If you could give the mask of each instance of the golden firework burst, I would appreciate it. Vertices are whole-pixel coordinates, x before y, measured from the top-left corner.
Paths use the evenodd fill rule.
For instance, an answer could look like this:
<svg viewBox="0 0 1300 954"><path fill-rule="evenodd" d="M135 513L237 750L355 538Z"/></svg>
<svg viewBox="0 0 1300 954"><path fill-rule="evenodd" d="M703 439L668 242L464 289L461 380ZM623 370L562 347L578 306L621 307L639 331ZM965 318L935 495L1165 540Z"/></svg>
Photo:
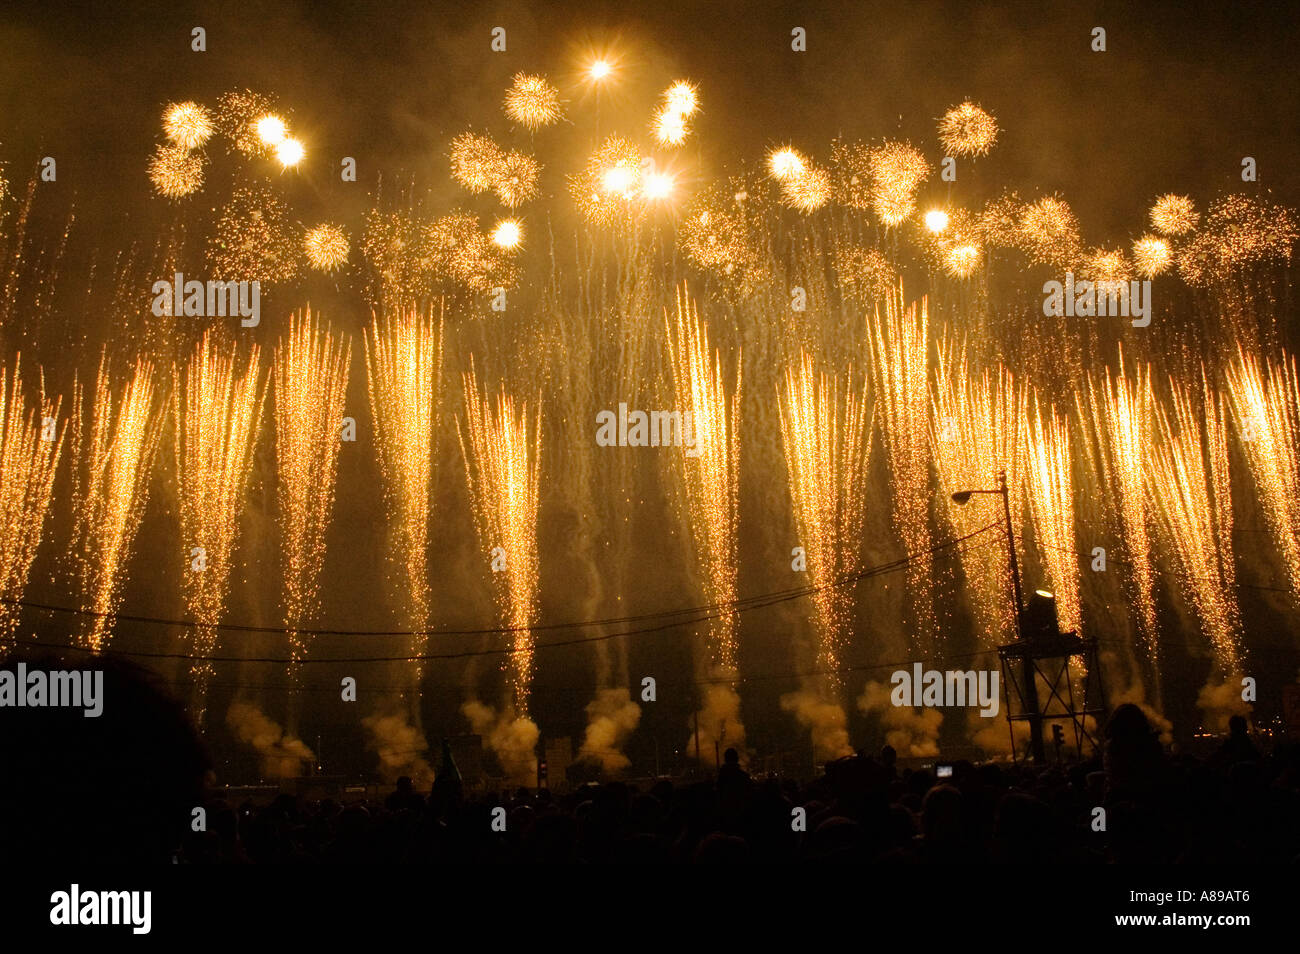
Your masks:
<svg viewBox="0 0 1300 954"><path fill-rule="evenodd" d="M938 131L940 140L949 155L970 157L986 155L995 143L999 132L999 127L993 116L972 102L967 101L947 111L939 122Z"/></svg>
<svg viewBox="0 0 1300 954"><path fill-rule="evenodd" d="M563 112L558 89L552 85L542 76L520 73L515 76L505 96L504 107L507 116L531 131L554 123L562 117Z"/></svg>
<svg viewBox="0 0 1300 954"><path fill-rule="evenodd" d="M164 113L163 124L164 132L174 145L182 149L194 149L204 145L213 133L215 128L211 115L206 108L192 101L170 104Z"/></svg>
<svg viewBox="0 0 1300 954"><path fill-rule="evenodd" d="M1150 279L1168 270L1173 260L1173 252L1167 239L1152 235L1145 235L1133 243L1132 253L1134 265L1138 273L1144 278Z"/></svg>
<svg viewBox="0 0 1300 954"><path fill-rule="evenodd" d="M174 145L159 145L150 161L148 169L149 176L156 192L169 199L178 199L192 194L202 188L204 181L204 159L202 154Z"/></svg>
<svg viewBox="0 0 1300 954"><path fill-rule="evenodd" d="M1152 225L1160 234L1176 236L1184 234L1197 227L1200 217L1190 197L1170 193L1159 198L1152 207L1149 214Z"/></svg>
<svg viewBox="0 0 1300 954"><path fill-rule="evenodd" d="M316 270L328 272L339 268L347 262L350 247L348 237L342 226L323 222L305 232L303 246L308 265Z"/></svg>

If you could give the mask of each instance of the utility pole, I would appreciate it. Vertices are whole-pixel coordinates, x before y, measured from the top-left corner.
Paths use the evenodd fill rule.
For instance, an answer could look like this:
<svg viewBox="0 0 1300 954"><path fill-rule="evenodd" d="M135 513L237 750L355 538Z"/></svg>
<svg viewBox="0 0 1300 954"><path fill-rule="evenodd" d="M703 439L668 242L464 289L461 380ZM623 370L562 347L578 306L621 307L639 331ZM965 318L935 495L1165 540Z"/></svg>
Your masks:
<svg viewBox="0 0 1300 954"><path fill-rule="evenodd" d="M1026 652L1022 660L1022 679L1024 683L1024 698L1029 717L1028 721L1031 729L1031 752L1034 763L1040 765L1046 762L1044 744L1042 737L1042 719L1039 703L1034 662L1032 656ZM1005 469L998 472L998 485L1003 501L1015 606L1017 639L1024 640L1023 619L1024 610L1022 589L1015 546L1014 533L1009 504L1009 493Z"/></svg>

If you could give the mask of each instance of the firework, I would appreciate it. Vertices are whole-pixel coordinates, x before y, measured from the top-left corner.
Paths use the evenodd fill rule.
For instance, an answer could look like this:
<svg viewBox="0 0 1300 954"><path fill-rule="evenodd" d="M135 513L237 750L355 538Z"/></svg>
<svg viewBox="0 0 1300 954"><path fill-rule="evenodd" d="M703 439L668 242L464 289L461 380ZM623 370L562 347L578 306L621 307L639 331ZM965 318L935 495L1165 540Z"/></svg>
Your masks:
<svg viewBox="0 0 1300 954"><path fill-rule="evenodd" d="M493 168L492 189L502 203L509 208L515 208L539 195L540 164L533 158L522 153L511 151L501 155Z"/></svg>
<svg viewBox="0 0 1300 954"><path fill-rule="evenodd" d="M430 622L430 602L427 563L432 505L432 482L436 457L443 344L442 327L408 309L397 318L371 328L365 343L369 394L395 547L402 564L404 589L408 607L407 620L411 629L426 630ZM409 646L413 655L422 652L427 639L415 636ZM418 662L414 667L414 680L417 685L423 668Z"/></svg>
<svg viewBox="0 0 1300 954"><path fill-rule="evenodd" d="M1147 280L1167 271L1173 260L1172 250L1167 240L1154 235L1146 235L1135 241L1132 248L1134 265L1138 274Z"/></svg>
<svg viewBox="0 0 1300 954"><path fill-rule="evenodd" d="M1081 626L1079 559L1075 535L1072 460L1067 421L1049 406L1045 407L1036 393L1031 392L1031 400L1027 408L1029 423L1027 430L1027 481L1029 510L1033 523L1035 539L1052 586L1061 630L1078 632Z"/></svg>
<svg viewBox="0 0 1300 954"><path fill-rule="evenodd" d="M651 200L661 200L669 198L673 193L675 186L675 179L667 173L652 172L647 174L644 178L642 193L645 198Z"/></svg>
<svg viewBox="0 0 1300 954"><path fill-rule="evenodd" d="M1149 467L1150 501L1181 570L1180 584L1212 645L1222 675L1230 675L1240 670L1241 621L1235 594L1235 573L1232 540L1233 519L1229 478L1226 408L1222 399L1212 394L1204 378L1199 399L1190 389L1171 380L1173 415L1161 406L1158 416L1161 440Z"/></svg>
<svg viewBox="0 0 1300 954"><path fill-rule="evenodd" d="M907 569L908 586L913 602L916 645L928 648L937 628L931 598L932 558L929 525L929 458L928 431L930 422L928 368L928 307L926 299L908 308L903 307L901 287L867 322L876 410L881 428L882 443L889 465L895 524L911 559Z"/></svg>
<svg viewBox="0 0 1300 954"><path fill-rule="evenodd" d="M727 381L718 352L710 352L707 331L690 299L681 291L678 295L676 320L668 325L670 363L684 448L674 455L685 498L687 516L709 603L726 606L736 600L739 503L739 420L741 375L739 355L734 381ZM730 674L736 671L735 612L726 610L712 623L710 666Z"/></svg>
<svg viewBox="0 0 1300 954"><path fill-rule="evenodd" d="M679 242L690 261L720 277L743 295L755 288L770 275L770 267L758 250L745 205L734 192L715 185L698 194L681 220Z"/></svg>
<svg viewBox="0 0 1300 954"><path fill-rule="evenodd" d="M635 145L627 139L612 136L607 138L590 158L583 173L569 178L569 188L583 218L591 224L611 225L623 215L634 213L636 206L634 202L641 192L642 171L641 154Z"/></svg>
<svg viewBox="0 0 1300 954"><path fill-rule="evenodd" d="M871 431L870 416L864 394L847 377L842 385L837 377L816 373L811 357L804 353L798 369L786 369L784 390L780 390L780 417L790 493L799 535L813 582L820 637L818 666L832 673L838 683L839 651L850 622L851 592L841 582L859 569Z"/></svg>
<svg viewBox="0 0 1300 954"><path fill-rule="evenodd" d="M309 638L300 633L317 607L318 583L325 552L325 536L332 513L351 345L346 338L337 338L308 312L291 317L288 335L276 351L273 366L277 483L285 589L285 626L290 629L291 656L294 665L306 657ZM297 678L297 666L290 664L291 677Z"/></svg>
<svg viewBox="0 0 1300 954"><path fill-rule="evenodd" d="M496 180L496 170L502 154L500 149L489 137L463 132L452 140L450 154L452 177L472 193L481 193L492 188Z"/></svg>
<svg viewBox="0 0 1300 954"><path fill-rule="evenodd" d="M479 227L477 218L466 213L455 213L439 218L427 229L422 250L436 271L477 291L487 291L497 286L508 287L516 282L517 270L510 262L506 247L496 245Z"/></svg>
<svg viewBox="0 0 1300 954"><path fill-rule="evenodd" d="M918 150L906 143L891 142L873 149L869 152L870 196L871 208L882 223L888 226L897 226L915 212L915 190L930 172L929 164Z"/></svg>
<svg viewBox="0 0 1300 954"><path fill-rule="evenodd" d="M268 156L272 143L268 144L259 133L259 121L270 115L272 103L266 97L248 90L225 93L218 100L216 115L216 127L240 153L250 157Z"/></svg>
<svg viewBox="0 0 1300 954"><path fill-rule="evenodd" d="M951 246L945 254L945 268L951 276L959 278L966 278L972 275L978 268L982 260L982 251L978 245L967 243Z"/></svg>
<svg viewBox="0 0 1300 954"><path fill-rule="evenodd" d="M1108 521L1131 568L1127 576L1135 605L1138 636L1144 647L1159 692L1159 637L1155 605L1155 578L1149 529L1149 513L1145 492L1145 463L1152 442L1153 398L1149 371L1140 367L1131 379L1125 368L1121 350L1117 375L1107 369L1101 383L1088 378L1086 401L1079 397L1080 418L1091 425L1086 434L1088 449L1105 497L1113 502Z"/></svg>
<svg viewBox="0 0 1300 954"><path fill-rule="evenodd" d="M1132 268L1122 250L1096 249L1086 255L1084 259L1079 265L1081 275L1098 283L1129 282ZM1121 294L1127 293L1127 284L1121 290Z"/></svg>
<svg viewBox="0 0 1300 954"><path fill-rule="evenodd" d="M809 165L801 174L787 177L782 181L781 188L782 201L791 207L805 213L821 208L830 200L832 193L830 175L823 170Z"/></svg>
<svg viewBox="0 0 1300 954"><path fill-rule="evenodd" d="M999 131L997 123L993 116L975 104L967 101L946 112L939 123L938 132L940 140L949 155L960 156L982 156L987 154L996 141Z"/></svg>
<svg viewBox="0 0 1300 954"><path fill-rule="evenodd" d="M941 209L934 209L927 212L924 217L924 222L927 229L933 233L941 233L949 226L949 216L947 212Z"/></svg>
<svg viewBox="0 0 1300 954"><path fill-rule="evenodd" d="M481 397L472 364L464 379L466 421L458 430L483 550L495 561L498 547L506 565L503 574L493 573L505 583L498 588L502 617L513 633L514 708L518 715L527 717L532 676L532 627L536 626L538 611L538 564L537 523L541 441L541 413L530 419L526 402L517 404L503 389L494 404Z"/></svg>
<svg viewBox="0 0 1300 954"><path fill-rule="evenodd" d="M849 143L838 140L832 144L831 159L831 170L836 202L859 211L871 208L871 149L859 142Z"/></svg>
<svg viewBox="0 0 1300 954"><path fill-rule="evenodd" d="M1004 470L1011 495L1009 501L1014 524L1019 525L1024 503L1021 480L1025 461L1025 392L1006 368L974 378L968 370L966 346L947 334L940 340L932 398L931 445L944 498L959 490L990 488L997 472ZM1015 621L1007 595L1012 585L1006 558L992 558L986 549L973 549L960 552L963 570L971 590L977 636L982 646L997 646L1014 637ZM958 537L973 533L987 523L987 516L977 508L952 506L946 509Z"/></svg>
<svg viewBox="0 0 1300 954"><path fill-rule="evenodd" d="M492 243L501 248L508 250L516 250L522 242L522 228L518 220L508 219L498 223L492 234Z"/></svg>
<svg viewBox="0 0 1300 954"><path fill-rule="evenodd" d="M674 83L665 93L665 108L684 117L689 117L698 109L698 95L696 86L687 81L683 80Z"/></svg>
<svg viewBox="0 0 1300 954"><path fill-rule="evenodd" d="M178 199L189 195L201 189L204 183L204 159L202 155L177 146L159 145L149 163L148 172L156 193L170 199Z"/></svg>
<svg viewBox="0 0 1300 954"><path fill-rule="evenodd" d="M207 252L213 275L225 281L254 280L267 284L291 280L299 273L303 254L302 244L294 228L286 203L267 188L242 188L236 190L219 215Z"/></svg>
<svg viewBox="0 0 1300 954"><path fill-rule="evenodd" d="M656 117L653 129L656 139L661 145L678 146L684 142L687 134L687 126L684 114L670 109L664 109Z"/></svg>
<svg viewBox="0 0 1300 954"><path fill-rule="evenodd" d="M1150 220L1156 231L1165 235L1176 236L1185 234L1195 228L1200 218L1190 197L1169 193L1159 198L1149 212Z"/></svg>
<svg viewBox="0 0 1300 954"><path fill-rule="evenodd" d="M120 401L114 402L106 360L101 362L88 408L78 387L74 400L74 437L73 492L74 536L72 549L83 609L94 615L80 643L97 652L106 648L132 548L147 500L149 480L163 424L152 364L139 359Z"/></svg>
<svg viewBox="0 0 1300 954"><path fill-rule="evenodd" d="M1211 204L1202 228L1183 248L1178 261L1179 274L1191 285L1205 285L1214 280L1222 280L1265 262L1290 263L1294 244L1300 237L1300 229L1291 210L1244 195L1232 195Z"/></svg>
<svg viewBox="0 0 1300 954"><path fill-rule="evenodd" d="M1061 267L1071 267L1081 255L1077 218L1065 201L1055 197L1045 197L1035 202L1023 206L1018 210L1013 241L1036 262Z"/></svg>
<svg viewBox="0 0 1300 954"><path fill-rule="evenodd" d="M316 270L328 272L339 268L347 262L349 251L349 240L342 226L325 223L311 228L304 234L303 247L308 265Z"/></svg>
<svg viewBox="0 0 1300 954"><path fill-rule="evenodd" d="M21 600L50 507L54 479L64 437L55 433L61 402L46 399L42 377L35 403L28 403L21 374L20 358L16 358L11 373L0 367L0 473L0 569L0 597L8 601ZM19 608L7 602L0 605L0 639L12 639L18 622Z"/></svg>
<svg viewBox="0 0 1300 954"><path fill-rule="evenodd" d="M285 142L287 135L287 126L283 119L273 114L267 114L256 119L253 126L259 141L264 145L270 147L276 147Z"/></svg>
<svg viewBox="0 0 1300 954"><path fill-rule="evenodd" d="M898 273L885 254L878 249L846 245L836 247L833 258L833 265L839 285L850 297L865 305L889 300L896 292L898 285Z"/></svg>
<svg viewBox="0 0 1300 954"><path fill-rule="evenodd" d="M172 408L176 470L179 488L181 535L188 566L183 575L183 594L189 614L196 624L191 634L196 719L201 725L206 704L206 686L213 670L207 659L214 649L234 567L235 550L252 467L253 455L264 405L265 385L258 367L259 351L254 345L246 362L239 362L235 345L225 350L210 331L203 336L186 365L173 371Z"/></svg>
<svg viewBox="0 0 1300 954"><path fill-rule="evenodd" d="M1277 360L1263 361L1241 349L1227 371L1228 392L1241 446L1251 472L1268 528L1276 546L1292 593L1300 596L1300 380L1295 359L1284 354Z"/></svg>
<svg viewBox="0 0 1300 954"><path fill-rule="evenodd" d="M163 124L164 132L174 145L185 150L195 149L205 144L215 130L212 118L208 111L199 104L189 101L170 105L164 113Z"/></svg>
<svg viewBox="0 0 1300 954"><path fill-rule="evenodd" d="M285 137L276 146L276 158L285 169L297 166L304 157L305 151L303 144L297 139L290 137Z"/></svg>
<svg viewBox="0 0 1300 954"><path fill-rule="evenodd" d="M784 182L802 176L808 166L808 162L799 152L789 147L784 147L771 153L768 158L768 165L771 175L779 181Z"/></svg>
<svg viewBox="0 0 1300 954"><path fill-rule="evenodd" d="M532 131L560 120L563 114L558 90L541 76L518 73L514 78L512 85L507 91L504 102L505 113L511 119Z"/></svg>

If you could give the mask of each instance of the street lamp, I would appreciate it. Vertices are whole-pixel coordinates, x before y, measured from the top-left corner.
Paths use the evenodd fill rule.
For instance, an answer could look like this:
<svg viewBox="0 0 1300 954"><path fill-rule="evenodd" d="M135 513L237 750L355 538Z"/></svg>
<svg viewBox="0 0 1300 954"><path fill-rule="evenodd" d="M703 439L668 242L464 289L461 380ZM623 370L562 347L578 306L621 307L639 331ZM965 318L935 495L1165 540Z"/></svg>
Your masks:
<svg viewBox="0 0 1300 954"><path fill-rule="evenodd" d="M1015 548L1014 534L1009 505L1009 495L1005 470L999 470L997 477L998 488L962 490L951 494L952 501L959 506L966 505L974 494L996 494L1002 496L1009 558L1013 587L1014 607L1017 640L1025 640L1023 617L1024 610L1020 576ZM1039 708L1035 672L1031 656L1026 652L1022 657L1025 699L1031 730L1031 749L1034 762L1042 765L1045 761L1045 752L1041 732L1042 717Z"/></svg>

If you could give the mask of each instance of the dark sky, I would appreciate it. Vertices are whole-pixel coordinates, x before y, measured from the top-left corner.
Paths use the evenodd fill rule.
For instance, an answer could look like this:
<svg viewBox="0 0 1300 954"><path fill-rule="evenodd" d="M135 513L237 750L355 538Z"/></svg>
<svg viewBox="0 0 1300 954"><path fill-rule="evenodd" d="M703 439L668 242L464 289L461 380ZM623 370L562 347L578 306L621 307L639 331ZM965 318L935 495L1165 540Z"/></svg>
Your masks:
<svg viewBox="0 0 1300 954"><path fill-rule="evenodd" d="M666 3L291 3L263 9L243 4L40 5L40 9L10 9L0 21L0 155L17 181L46 153L60 158L61 182L76 190L79 206L130 210L148 194L143 167L158 137L163 104L188 97L210 102L223 91L241 86L276 93L309 143L313 161L300 175L317 189L333 189L336 156L357 156L363 184L400 171L430 185L446 182L446 142L469 125L501 129L500 96L513 72L543 71L563 87L585 44L610 45L625 55L623 95L639 132L652 99L673 76L699 81L704 112L698 129L715 166L759 159L765 147L788 139L823 157L833 136L910 138L934 154L934 119L967 96L995 113L1005 130L996 151L965 183L993 182L1029 193L1060 191L1076 205L1088 243L1125 240L1138 228L1151 197L1175 188L1205 199L1238 186L1241 157L1258 159L1260 187L1295 205L1298 187L1286 171L1294 152L1294 118L1300 109L1293 53L1300 34L1294 5L1169 3L1109 4ZM189 52L189 30L197 24L208 30L208 52ZM490 30L499 24L508 30L508 52L489 52ZM792 26L808 30L808 52L789 51ZM1092 27L1107 28L1107 53L1089 50Z"/></svg>

